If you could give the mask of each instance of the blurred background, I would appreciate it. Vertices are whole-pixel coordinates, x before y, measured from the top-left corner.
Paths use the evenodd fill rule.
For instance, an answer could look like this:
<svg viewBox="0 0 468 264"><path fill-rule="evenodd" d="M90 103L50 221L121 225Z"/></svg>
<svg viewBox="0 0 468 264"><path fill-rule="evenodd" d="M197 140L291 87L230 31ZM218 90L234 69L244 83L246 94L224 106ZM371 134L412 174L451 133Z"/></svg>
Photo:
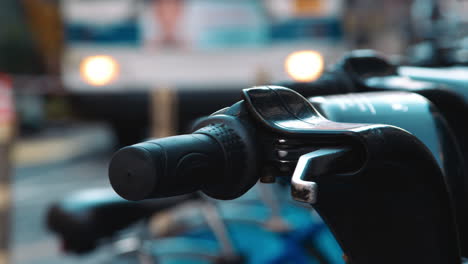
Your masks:
<svg viewBox="0 0 468 264"><path fill-rule="evenodd" d="M151 137L159 137L187 131L192 121L238 101L241 88L290 80L313 81L348 50L360 48L376 49L396 60L413 45L434 38L435 29L445 32L446 39L464 33L452 29L467 23L468 1L441 1L440 14L427 7L430 1L395 0L87 0L0 0L0 194L0 263L22 263L93 263L107 253L102 251L83 257L61 255L59 242L45 229L45 213L48 205L75 190L108 186L107 164L114 149Z"/></svg>

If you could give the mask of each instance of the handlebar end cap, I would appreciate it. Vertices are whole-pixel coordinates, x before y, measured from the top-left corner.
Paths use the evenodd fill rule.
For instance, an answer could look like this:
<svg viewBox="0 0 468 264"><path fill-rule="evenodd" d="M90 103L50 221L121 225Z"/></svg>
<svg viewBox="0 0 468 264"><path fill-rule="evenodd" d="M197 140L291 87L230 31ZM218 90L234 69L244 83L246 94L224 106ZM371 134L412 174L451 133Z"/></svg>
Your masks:
<svg viewBox="0 0 468 264"><path fill-rule="evenodd" d="M126 147L118 151L112 158L109 167L109 180L115 192L125 199L133 201L137 201L149 198L153 192L157 184L158 166L154 156L148 147L159 147L154 144L143 144L145 143Z"/></svg>

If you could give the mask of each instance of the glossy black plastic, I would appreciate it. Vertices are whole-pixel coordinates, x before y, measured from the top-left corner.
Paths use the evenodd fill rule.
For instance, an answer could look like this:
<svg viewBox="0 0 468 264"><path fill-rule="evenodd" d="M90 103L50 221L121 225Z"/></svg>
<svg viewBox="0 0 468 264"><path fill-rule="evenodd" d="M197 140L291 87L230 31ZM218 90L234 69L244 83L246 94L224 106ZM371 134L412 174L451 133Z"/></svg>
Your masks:
<svg viewBox="0 0 468 264"><path fill-rule="evenodd" d="M258 88L243 90L250 113L266 128L282 138L302 138L304 143L312 141L315 145L346 146L348 142L354 148L361 146L365 154L365 159L360 169L351 167L352 171L346 171L348 164L345 159L343 164L335 163L333 167L336 173L323 175L313 180L318 184L317 202L314 206L334 233L351 263L460 263L456 230L449 196L442 173L430 152L417 138L398 128L386 125L362 125L331 122L322 117L317 111L298 95L288 89L272 87L274 88ZM358 150L351 159L363 152ZM360 156L356 161L362 160Z"/></svg>
<svg viewBox="0 0 468 264"><path fill-rule="evenodd" d="M468 122L464 122L462 116L468 116L468 108L462 94L441 84L441 82L430 82L412 79L398 74L400 69L391 63L378 53L370 50L357 50L349 53L328 72L323 75L318 81L311 83L302 83L284 84L299 90L305 97L331 94L357 92L388 91L405 91L420 94L432 102L446 121L451 132L455 137L455 145L452 152L461 154L462 160L445 167L451 172L446 171L450 188L454 198L461 243L462 252L464 256L468 256L468 136Z"/></svg>

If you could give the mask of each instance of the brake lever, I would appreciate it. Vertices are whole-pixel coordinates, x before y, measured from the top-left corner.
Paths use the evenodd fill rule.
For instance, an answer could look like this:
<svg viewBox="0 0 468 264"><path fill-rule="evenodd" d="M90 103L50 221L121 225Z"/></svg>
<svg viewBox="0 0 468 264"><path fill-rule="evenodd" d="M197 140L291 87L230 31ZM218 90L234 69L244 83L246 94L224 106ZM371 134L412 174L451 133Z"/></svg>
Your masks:
<svg viewBox="0 0 468 264"><path fill-rule="evenodd" d="M309 181L320 176L331 172L331 165L336 162L337 158L341 157L350 151L348 148L324 148L302 155L299 159L291 180L291 196L297 201L313 204L317 201L318 189L317 182Z"/></svg>
<svg viewBox="0 0 468 264"><path fill-rule="evenodd" d="M332 231L350 263L461 263L457 231L452 206L443 173L429 150L414 136L399 128L387 125L338 123L326 119L302 96L291 90L280 87L268 86L243 90L244 106L257 131L258 144L262 158L258 165L270 174L275 173L275 177L291 177L292 191L293 197L297 200L310 203L318 212Z"/></svg>

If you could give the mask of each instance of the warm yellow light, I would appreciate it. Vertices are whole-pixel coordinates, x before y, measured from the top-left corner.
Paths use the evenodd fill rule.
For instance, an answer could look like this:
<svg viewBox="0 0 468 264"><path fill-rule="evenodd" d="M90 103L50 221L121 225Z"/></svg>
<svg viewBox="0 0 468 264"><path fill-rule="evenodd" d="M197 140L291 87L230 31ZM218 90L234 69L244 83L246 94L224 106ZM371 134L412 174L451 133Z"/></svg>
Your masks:
<svg viewBox="0 0 468 264"><path fill-rule="evenodd" d="M298 51L291 54L286 58L285 65L286 72L291 76L294 80L302 82L308 82L313 81L319 78L324 68L324 62L323 58L321 54L315 51L308 50L306 51Z"/></svg>
<svg viewBox="0 0 468 264"><path fill-rule="evenodd" d="M97 56L91 56L83 59L80 66L80 70L82 78L88 83L95 86L101 86L106 85L110 83L117 78L119 71L119 67L118 63L115 59L110 56L99 55Z"/></svg>

